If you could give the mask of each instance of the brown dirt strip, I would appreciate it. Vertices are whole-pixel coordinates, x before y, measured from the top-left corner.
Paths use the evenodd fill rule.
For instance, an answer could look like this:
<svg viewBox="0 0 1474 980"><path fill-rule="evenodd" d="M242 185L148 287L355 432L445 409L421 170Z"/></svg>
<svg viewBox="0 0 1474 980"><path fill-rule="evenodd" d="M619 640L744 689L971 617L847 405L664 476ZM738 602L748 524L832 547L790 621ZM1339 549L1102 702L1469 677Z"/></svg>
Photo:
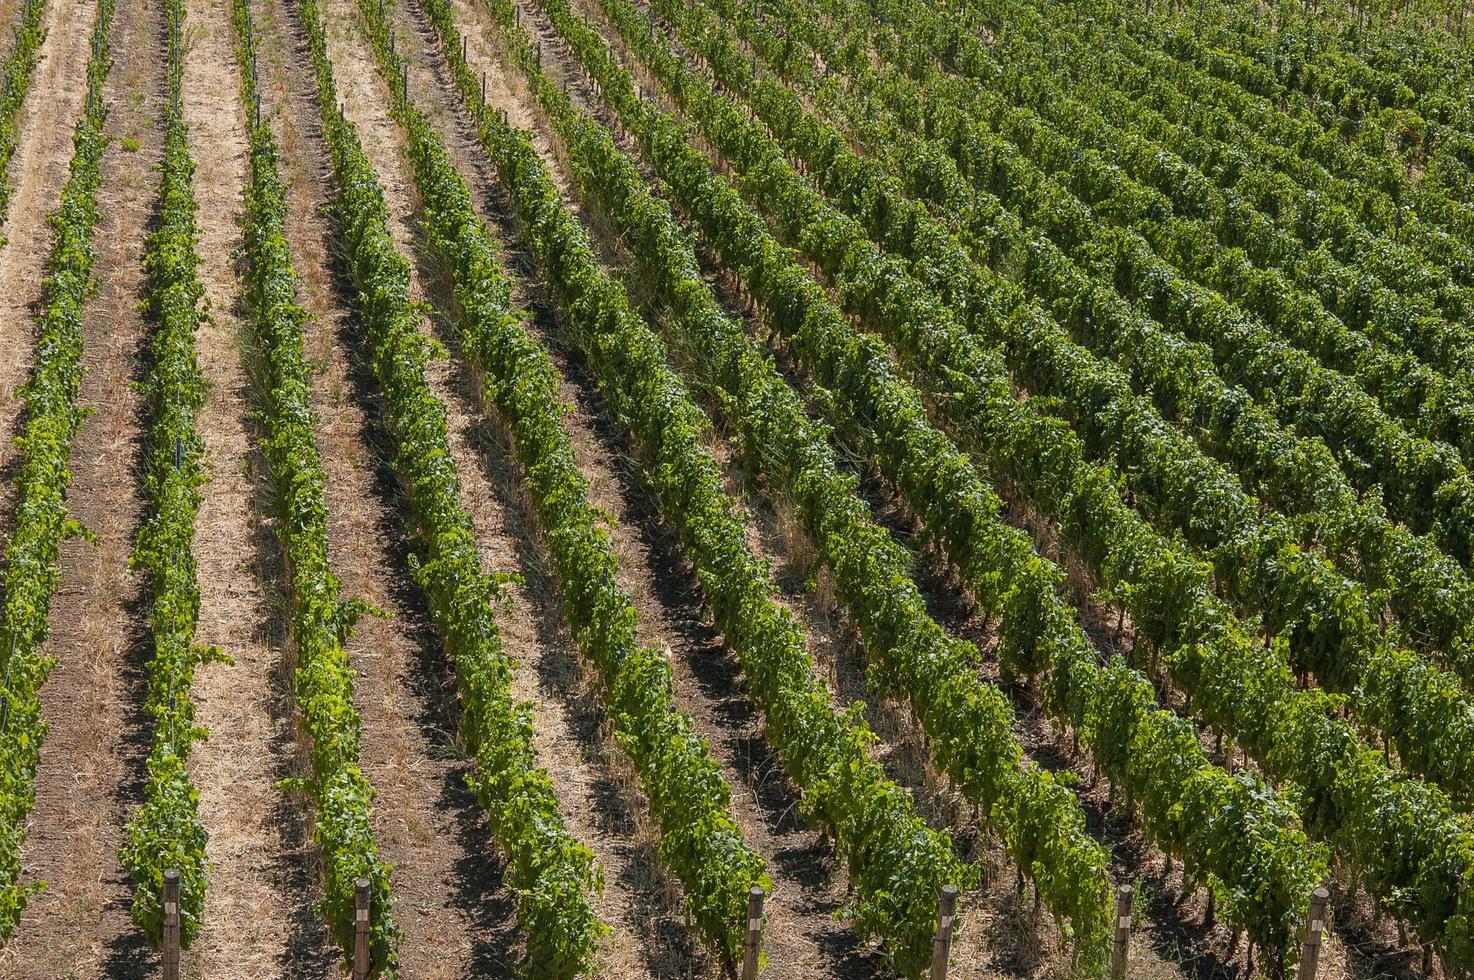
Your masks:
<svg viewBox="0 0 1474 980"><path fill-rule="evenodd" d="M0 0L0 59L9 59L14 49L13 39L14 35L14 27L20 22L22 11L22 0Z"/></svg>
<svg viewBox="0 0 1474 980"><path fill-rule="evenodd" d="M245 121L240 104L229 0L186 0L183 106L197 168L195 180L201 235L199 273L211 307L211 318L196 338L201 367L211 389L198 419L211 467L198 518L195 546L201 587L200 642L216 644L235 664L206 664L197 671L193 689L198 721L213 734L192 753L191 774L200 792L201 818L209 833L210 882L201 931L185 965L204 977L238 980L260 977L321 975L333 958L312 906L321 897L314 873L302 857L307 836L300 810L275 787L278 780L291 773L293 729L288 700L290 673L281 589L284 575L265 493L264 464L252 446L246 327L240 316L241 285L234 268L247 171Z"/></svg>
<svg viewBox="0 0 1474 980"><path fill-rule="evenodd" d="M9 167L14 186L7 220L0 231L9 241L0 250L0 535L12 531L16 450L12 439L18 430L22 386L28 377L33 357L33 310L40 298L43 269L52 237L45 215L56 205L72 153L72 123L80 113L86 90L85 66L90 54L90 34L96 6L95 0L74 3L52 2L42 21L46 30L31 85L18 120L19 139Z"/></svg>
<svg viewBox="0 0 1474 980"><path fill-rule="evenodd" d="M32 900L8 949L7 976L20 977L140 977L150 958L129 915L130 888L115 856L124 824L136 800L148 725L141 714L142 666L148 652L137 578L126 567L142 510L135 472L140 434L140 399L130 386L148 330L139 311L142 240L153 207L161 142L162 59L159 11L140 4L119 4L112 30L115 62L105 93L112 108L107 127L112 139L102 163L101 223L96 231L98 295L84 313L84 376L79 402L95 412L81 426L73 455L70 512L98 536L97 547L78 539L63 544L61 585L52 606L52 633L46 650L58 663L41 695L43 718L49 725L37 777L37 801L23 854L27 880L44 880L47 888ZM87 52L90 20L69 25L80 40L82 59L62 70L78 74ZM130 153L121 140L135 138L140 147Z"/></svg>

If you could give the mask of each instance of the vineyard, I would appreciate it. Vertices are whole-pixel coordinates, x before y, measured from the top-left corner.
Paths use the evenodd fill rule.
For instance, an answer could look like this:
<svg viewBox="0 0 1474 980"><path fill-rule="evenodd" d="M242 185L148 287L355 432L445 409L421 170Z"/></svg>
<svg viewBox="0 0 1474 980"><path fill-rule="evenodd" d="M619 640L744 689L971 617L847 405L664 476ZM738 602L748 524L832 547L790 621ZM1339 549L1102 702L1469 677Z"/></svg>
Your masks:
<svg viewBox="0 0 1474 980"><path fill-rule="evenodd" d="M0 980L403 978L1242 980L1474 978L1474 44L1466 4L1091 0L0 0Z"/></svg>

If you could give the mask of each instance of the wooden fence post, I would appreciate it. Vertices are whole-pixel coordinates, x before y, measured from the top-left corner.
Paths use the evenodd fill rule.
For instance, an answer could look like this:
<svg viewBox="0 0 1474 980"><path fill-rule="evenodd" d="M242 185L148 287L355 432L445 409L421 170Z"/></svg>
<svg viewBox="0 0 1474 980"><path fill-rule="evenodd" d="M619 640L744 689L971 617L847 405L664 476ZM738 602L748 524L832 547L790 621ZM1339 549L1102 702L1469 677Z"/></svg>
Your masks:
<svg viewBox="0 0 1474 980"><path fill-rule="evenodd" d="M1111 965L1111 980L1125 980L1129 951L1131 924L1131 914L1134 891L1133 885L1125 884L1117 889L1116 917Z"/></svg>
<svg viewBox="0 0 1474 980"><path fill-rule="evenodd" d="M166 869L163 874L162 970L163 980L180 980L180 933L179 896L180 872L176 869Z"/></svg>
<svg viewBox="0 0 1474 980"><path fill-rule="evenodd" d="M933 955L930 973L930 980L946 980L948 969L956 900L959 890L957 886L949 883L942 887L938 905L937 931L934 941Z"/></svg>
<svg viewBox="0 0 1474 980"><path fill-rule="evenodd" d="M1324 886L1314 889L1309 907L1306 928L1302 938L1302 947L1297 980L1315 980L1322 937L1325 930L1325 923L1329 894Z"/></svg>
<svg viewBox="0 0 1474 980"><path fill-rule="evenodd" d="M747 927L743 951L742 980L756 980L761 946L763 908L765 899L764 890L759 886L753 886L749 893L747 919Z"/></svg>
<svg viewBox="0 0 1474 980"><path fill-rule="evenodd" d="M370 881L366 878L358 878L355 882L355 940L353 980L368 980L370 964Z"/></svg>

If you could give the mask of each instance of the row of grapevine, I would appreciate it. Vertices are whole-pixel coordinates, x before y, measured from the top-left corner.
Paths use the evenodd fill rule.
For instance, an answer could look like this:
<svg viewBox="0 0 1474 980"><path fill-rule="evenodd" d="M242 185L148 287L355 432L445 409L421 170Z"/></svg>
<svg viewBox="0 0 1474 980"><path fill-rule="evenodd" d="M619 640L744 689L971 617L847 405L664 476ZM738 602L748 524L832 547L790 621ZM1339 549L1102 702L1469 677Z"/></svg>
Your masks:
<svg viewBox="0 0 1474 980"><path fill-rule="evenodd" d="M1271 774L1299 782L1301 809L1311 830L1326 836L1363 871L1363 882L1424 935L1440 941L1447 955L1460 963L1471 957L1471 909L1463 882L1474 867L1452 867L1445 859L1474 840L1446 796L1424 784L1397 778L1347 724L1331 716L1336 701L1319 691L1297 691L1280 644L1265 653L1204 586L1200 569L1125 507L1106 473L1083 462L1079 441L1063 422L1040 417L1014 400L999 366L959 330L941 328L943 323L895 316L870 319L891 336L958 432L1060 527L1064 540L1125 602L1147 644L1160 651L1175 680L1194 697L1205 720L1236 735ZM803 183L740 111L721 112L720 126L703 116L718 107L643 16L626 4L612 1L604 7L620 25L625 42L672 80L671 95L689 104L704 136L728 149L727 159L746 174L740 187L781 225L817 207L797 189ZM832 239L840 221L827 218L822 233ZM743 167L743 152L761 157L757 167ZM825 243L817 227L807 233L806 242ZM865 287L845 282L841 292Z"/></svg>
<svg viewBox="0 0 1474 980"><path fill-rule="evenodd" d="M1367 26L1357 31L1354 40L1311 18L1298 18L1288 27L1266 34L1259 23L1235 17L1230 30L1215 33L1212 48L1232 56L1215 58L1205 66L1221 77L1243 87L1249 75L1256 79L1255 94L1308 106L1322 126L1330 131L1351 131L1359 144L1371 147L1389 145L1403 162L1423 166L1423 176L1411 185L1413 194L1420 197L1426 189L1440 196L1464 183L1459 181L1448 188L1438 186L1455 168L1467 171L1474 121L1467 107L1468 91L1466 61L1461 55L1462 41L1422 31L1421 18L1405 18L1396 25ZM1156 32L1155 43L1181 59L1199 56L1197 38L1183 37L1181 28ZM1463 201L1456 201L1465 218L1474 217Z"/></svg>
<svg viewBox="0 0 1474 980"><path fill-rule="evenodd" d="M1393 516L1420 530L1430 530L1450 554L1468 562L1474 512L1474 483L1452 448L1414 436L1387 415L1355 382L1328 369L1216 294L1183 277L1136 234L1103 228L1094 211L1072 200L1067 191L1050 192L1016 165L1020 154L966 117L967 123L946 133L954 155L976 185L996 192L1027 219L1040 222L1053 239L1087 268L1094 268L1157 320L1212 346L1224 374L1272 407L1281 421L1324 439L1339 455L1356 485L1364 489L1379 485Z"/></svg>
<svg viewBox="0 0 1474 980"><path fill-rule="evenodd" d="M929 830L914 811L907 793L886 778L864 749L873 737L856 710L838 712L808 652L797 620L773 598L769 571L747 547L744 518L724 491L719 467L700 441L707 423L667 365L665 348L631 309L623 288L598 268L591 244L526 137L476 100L475 79L460 53L459 37L446 4L426 3L463 95L474 114L481 143L499 172L532 253L565 313L570 336L596 372L601 390L644 454L662 512L675 528L683 551L691 560L713 616L740 661L754 697L764 713L768 736L788 773L803 794L802 812L834 840L857 893L847 912L859 934L880 936L898 972L914 976L929 962L937 893L943 884L964 878L947 836Z"/></svg>
<svg viewBox="0 0 1474 980"><path fill-rule="evenodd" d="M1467 564L1471 554L1470 515L1474 513L1474 484L1455 449L1419 437L1386 413L1358 382L1376 391L1399 393L1390 400L1415 427L1428 419L1438 433L1466 441L1467 394L1441 377L1411 375L1406 359L1387 358L1320 309L1311 296L1292 297L1235 260L1232 253L1202 248L1202 236L1173 239L1157 211L1127 200L1128 215L1118 216L1119 207L1061 207L1058 193L1045 200L1036 192L1033 209L1022 203L1036 184L1012 165L1008 144L995 138L982 115L972 113L963 127L940 130L974 181L1006 198L1026 219L1038 221L1061 247L1084 263L1094 262L1165 322L1190 321L1195 335L1215 338L1223 368L1261 398L1273 403L1282 419L1323 437L1340 455L1360 487L1380 485L1392 514L1418 531L1433 531L1448 551ZM1290 332L1284 338L1173 266L1199 269L1208 285L1225 285L1212 276L1245 277L1235 291L1260 297L1259 310L1271 310L1276 325ZM1052 147L1035 126L1032 138L1010 133L1030 154L1052 157L1054 169L1069 168L1077 153L1067 147ZM1323 368L1315 355L1340 350L1365 353L1354 380ZM1105 174L1095 183L1097 201L1120 197L1121 181ZM1125 236L1102 229L1101 219L1125 225ZM1042 72L1030 76L1032 85L1047 85ZM1012 119L1033 118L1028 110L1013 110ZM1147 240L1161 247L1166 260L1154 253Z"/></svg>
<svg viewBox="0 0 1474 980"><path fill-rule="evenodd" d="M915 116L888 114L878 100L865 99L832 78L819 86L808 69L816 52L796 38L821 45L817 54L828 65L843 59L832 32L804 29L814 22L793 4L774 5L785 30L782 36L749 18L732 21L768 64L791 81L807 85L809 96L898 177L906 192L936 208L978 263L998 268L1027 286L1079 343L1116 361L1163 415L1192 431L1203 449L1232 468L1249 489L1272 506L1294 516L1302 541L1316 541L1343 572L1382 592L1419 650L1444 651L1447 661L1466 676L1474 676L1469 625L1474 618L1474 580L1427 537L1415 535L1390 520L1376 499L1360 500L1325 445L1280 426L1270 413L1217 374L1210 349L1176 336L1123 301L1109 279L1088 276L1043 235L1019 222L993 195L966 182L942 139L927 139L908 123ZM863 92L870 83L868 61L845 59L844 70ZM921 93L913 92L911 105L925 104ZM940 102L930 112L957 111ZM1030 186L1049 187L1042 178Z"/></svg>
<svg viewBox="0 0 1474 980"><path fill-rule="evenodd" d="M1134 157L1143 180L1152 179L1168 195L1202 204L1201 192L1217 183L1235 195L1228 199L1230 227L1242 227L1245 216L1271 215L1284 228L1280 235L1309 252L1300 278L1306 289L1318 288L1339 316L1370 317L1393 345L1417 342L1418 334L1401 327L1382 284L1400 292L1396 299L1429 313L1440 310L1452 323L1424 320L1440 337L1461 336L1459 321L1468 316L1474 295L1457 273L1474 262L1474 252L1454 234L1423 222L1405 200L1415 197L1436 211L1444 211L1421 181L1413 190L1402 189L1394 199L1373 195L1356 180L1365 170L1338 177L1246 127L1237 101L1224 108L1181 98L1182 78L1195 70L1149 49L1122 57L1112 47L1108 31L1079 38L1038 12L1020 9L1030 28L1014 32L1008 70L1001 71L996 61L989 74L1009 87L1018 66L1032 60L1041 72L1058 64L1059 53L1045 55L1049 44L1067 43L1070 61L1087 60L1094 68L1090 83L1074 90L1129 130L1168 152ZM1136 75L1153 72L1151 101L1140 97ZM1100 145L1104 152L1121 152L1125 141L1113 136ZM1178 157L1204 169L1183 180ZM1025 54L1020 36L1038 36L1041 48ZM966 53L957 66L980 67ZM1055 105L1037 101L1040 110L1052 115ZM1056 117L1059 127L1072 132L1072 123ZM1340 145L1340 135L1327 135L1334 145ZM1110 85L1119 84L1130 91L1116 91Z"/></svg>
<svg viewBox="0 0 1474 980"><path fill-rule="evenodd" d="M1383 33L1372 29L1359 35L1355 53L1313 18L1298 18L1292 26L1266 38L1259 23L1236 17L1227 31L1215 31L1210 42L1168 20L1158 24L1132 22L1133 33L1173 57L1272 104L1294 106L1296 115L1313 120L1330 137L1345 139L1387 167L1387 180L1396 181L1399 169L1403 179L1393 185L1404 197L1421 182L1406 172L1408 164L1468 152L1471 125L1463 94L1450 91L1461 86L1467 73L1446 45L1425 37L1389 49L1377 44Z"/></svg>
<svg viewBox="0 0 1474 980"><path fill-rule="evenodd" d="M198 278L198 231L193 183L195 170L182 111L183 7L181 0L170 0L165 6L168 85L158 223L144 241L145 301L155 326L142 387L149 420L143 452L143 494L148 511L137 533L131 567L143 572L148 584L149 632L154 651L147 667L148 687L143 709L152 722L142 803L128 824L119 860L134 884L132 918L155 945L161 941L164 871L179 870L179 912L182 946L190 945L200 929L206 890L206 832L198 813L199 793L188 776L187 763L194 742L207 734L194 724L194 707L190 692L196 668L217 652L194 643L201 598L193 546L202 487L208 479L197 418L206 393L195 346L197 331L206 318L204 290Z"/></svg>
<svg viewBox="0 0 1474 980"><path fill-rule="evenodd" d="M62 540L89 533L68 514L66 497L70 481L69 464L74 438L86 412L76 404L82 376L83 316L96 287L92 234L100 219L96 200L107 139L103 129L108 111L102 92L112 64L108 35L116 0L99 0L92 32L84 112L73 130L73 153L59 203L49 217L54 238L47 260L31 375L22 392L25 425L20 436L14 532L4 549L3 607L0 611L0 803L0 943L13 931L29 898L43 883L22 884L20 851L26 835L27 818L35 801L35 775L47 726L42 720L39 693L55 662L44 650L50 606L61 576L57 558Z"/></svg>
<svg viewBox="0 0 1474 980"><path fill-rule="evenodd" d="M540 68L533 42L517 28L510 3L492 5L510 52L567 153L584 205L602 217L631 251L640 277L669 314L651 317L674 349L685 352L696 384L740 439L755 470L767 481L769 492L791 504L834 580L838 597L857 626L871 665L866 677L877 694L910 702L928 738L933 762L986 814L1024 875L1037 880L1042 899L1078 938L1075 958L1086 970L1101 970L1109 941L1109 901L1103 850L1085 834L1083 813L1068 789L1042 769L1021 770L1022 751L1012 733L1013 708L1002 693L973 674L981 656L973 644L952 640L929 614L909 570L910 556L873 518L867 505L856 493L857 480L838 467L827 427L807 419L802 398L783 380L775 365L724 310L705 282L691 242L609 134ZM975 528L988 539L978 551L1030 555L1027 543L995 521ZM570 12L557 6L553 17L566 23ZM1023 583L1052 588L1052 577Z"/></svg>
<svg viewBox="0 0 1474 980"><path fill-rule="evenodd" d="M1342 578L1326 560L1298 545L1298 529L1245 494L1233 472L1205 457L1190 438L1165 423L1148 400L1133 394L1125 373L1072 343L1063 329L1030 305L1020 288L972 262L960 244L875 163L849 151L841 134L808 114L798 97L777 82L757 78L747 57L694 6L676 8L656 0L686 41L809 168L813 181L871 234L907 258L910 272L920 281L939 284L937 293L958 311L967 329L1005 352L1009 365L1032 395L1053 400L1049 410L1069 417L1094 456L1119 458L1121 472L1139 507L1213 560L1218 584L1245 615L1260 615L1270 633L1288 637L1296 669L1316 674L1326 689L1347 695L1361 716L1396 742L1404 764L1466 797L1474 786L1474 757L1461 749L1474 735L1471 707L1454 679L1391 645L1376 623L1376 608L1364 590ZM724 4L731 15L743 16L736 5Z"/></svg>
<svg viewBox="0 0 1474 980"><path fill-rule="evenodd" d="M394 52L384 8L367 2L359 6L390 93L392 112L406 131L412 175L426 219L428 250L445 272L455 300L460 346L484 380L486 394L508 425L564 595L564 609L582 650L603 676L616 736L634 762L660 832L659 852L687 888L687 907L694 921L729 960L739 956L749 888L768 884L762 860L745 844L731 814L730 792L710 749L675 703L670 667L660 652L638 644L634 604L617 583L617 562L608 532L587 499L587 481L578 469L557 394L562 382L546 352L526 333L510 303L509 282L496 267L497 244L472 207L469 189L450 161L429 120L411 103L404 88L403 63ZM416 507L441 550L450 531L441 515L450 510L462 526L464 561L477 561L468 521L452 501L456 485L444 430L445 407L430 393L424 373L425 343L406 300L410 270L389 239L381 190L350 124L329 110L327 125L341 179L340 212L364 230L350 233L375 352L374 363L388 402L393 430L403 433L395 459L416 494L438 507ZM593 970L594 942L602 931L587 905L566 907L540 867L568 849L543 845L541 854L521 844L525 928L540 941L529 952L537 970L564 977ZM325 106L335 105L324 31L315 3L302 4ZM496 813L516 812L499 798L515 781L488 772L481 788ZM449 610L466 605L448 594L436 603ZM432 479L443 489L430 494Z"/></svg>
<svg viewBox="0 0 1474 980"><path fill-rule="evenodd" d="M9 176L9 163L17 147L19 114L32 80L44 34L41 23L47 8L47 0L23 0L22 14L14 29L12 47L9 57L0 69L0 114L0 227L4 224L14 186Z"/></svg>
<svg viewBox="0 0 1474 980"><path fill-rule="evenodd" d="M390 868L379 858L369 820L374 791L358 766L361 718L353 700L353 674L345 648L357 619L370 608L360 600L345 599L329 558L324 468L315 442L316 417L311 405L311 372L303 350L308 314L297 303L298 282L286 233L286 189L279 172L278 147L268 115L262 115L256 66L257 50L250 0L233 0L233 16L249 140L249 174L245 192L244 249L246 299L257 386L262 395L259 444L272 484L278 534L286 560L291 631L296 657L294 694L310 744L311 777L300 781L314 802L314 835L325 871L320 911L346 959L354 954L355 879L368 878L371 898L370 957L376 974L393 975L399 932L391 917Z"/></svg>
<svg viewBox="0 0 1474 980"><path fill-rule="evenodd" d="M1470 120L1461 95L1451 97L1441 82L1462 80L1468 73L1448 62L1437 46L1416 42L1380 52L1385 68L1373 67L1360 57L1316 39L1322 34L1313 18L1299 19L1292 28L1268 39L1239 17L1231 30L1204 46L1194 32L1147 33L1149 43L1242 88L1252 73L1259 84L1249 94L1293 108L1297 116L1311 118L1325 131L1316 141L1339 151L1349 129L1354 149L1371 157L1376 166L1368 170L1355 155L1336 172L1336 190L1350 191L1329 205L1365 209L1380 220L1371 228L1450 266L1467 286L1474 252L1467 239L1474 226L1474 210L1469 204ZM1442 63L1443 72L1429 85L1429 65ZM1419 82L1424 94L1416 95L1404 82ZM1421 177L1413 178L1412 166L1422 169ZM1279 78L1267 80L1265 69ZM1237 100L1245 97L1225 88Z"/></svg>
<svg viewBox="0 0 1474 980"><path fill-rule="evenodd" d="M611 105L648 154L663 181L699 225L724 262L769 311L769 321L831 395L827 400L845 430L857 431L883 471L956 562L982 602L1003 613L1001 653L1007 666L1031 672L1053 667L1048 703L1055 715L1076 728L1105 772L1142 802L1143 821L1149 835L1166 850L1182 856L1197 881L1216 877L1231 918L1247 924L1252 937L1270 946L1280 945L1323 860L1288 827L1288 815L1272 796L1209 765L1191 727L1155 705L1151 684L1118 660L1103 669L1055 592L1060 574L1014 535L990 533L991 509L980 512L973 502L991 494L949 441L926 425L919 395L893 375L883 348L853 329L796 262L687 139L684 128L639 97L627 72L613 59L594 31L559 3L544 7Z"/></svg>
<svg viewBox="0 0 1474 980"><path fill-rule="evenodd" d="M1162 165L1160 133L1152 137L1110 124L1095 111L1065 94L1041 71L1030 78L1028 99L1041 99L1047 121L1028 106L982 105L992 90L933 73L927 87L948 90L951 101L974 105L973 111L1074 191L1099 216L1137 231L1183 274L1235 301L1328 366L1350 374L1394 416L1425 437L1449 442L1474 459L1465 423L1474 413L1470 368L1474 365L1474 334L1460 321L1469 315L1468 297L1424 262L1391 253L1398 246L1351 234L1339 260L1324 247L1328 239L1321 225L1304 230L1298 238L1253 204L1268 201L1247 187L1264 176L1247 166L1228 195L1194 172L1196 183L1183 182L1181 169ZM1302 213L1318 193L1298 188L1274 200L1272 214ZM1190 139L1172 130L1170 144L1179 153ZM1007 66L1010 78L1022 73L1017 59ZM1397 278L1397 290L1383 282Z"/></svg>

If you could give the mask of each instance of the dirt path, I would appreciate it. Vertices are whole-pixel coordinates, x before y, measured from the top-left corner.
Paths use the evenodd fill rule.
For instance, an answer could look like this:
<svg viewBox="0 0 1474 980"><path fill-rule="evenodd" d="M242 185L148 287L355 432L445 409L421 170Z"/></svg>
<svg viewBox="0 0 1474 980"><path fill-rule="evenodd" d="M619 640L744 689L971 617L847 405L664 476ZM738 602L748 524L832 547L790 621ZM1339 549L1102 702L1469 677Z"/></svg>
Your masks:
<svg viewBox="0 0 1474 980"><path fill-rule="evenodd" d="M43 719L50 725L37 778L37 801L23 855L28 880L46 880L47 888L33 899L9 948L8 976L43 978L141 975L149 959L129 916L130 889L116 858L123 826L136 800L147 731L141 712L141 666L148 653L137 580L126 568L142 509L135 471L141 420L139 398L129 386L148 330L137 308L142 277L140 244L151 212L161 142L159 109L162 79L157 8L120 3L111 32L116 60L107 87L111 141L102 164L101 223L95 234L100 292L84 313L84 375L80 401L95 412L82 424L74 450L70 512L99 536L97 548L79 539L63 544L61 586L53 603L48 651L58 663L41 695ZM86 24L73 24L85 52ZM139 140L136 151L124 148L123 137Z"/></svg>
<svg viewBox="0 0 1474 980"><path fill-rule="evenodd" d="M15 447L13 441L21 408L20 389L28 376L33 356L33 307L40 299L43 268L52 237L45 214L56 205L72 153L71 127L80 112L86 89L85 65L89 56L91 28L96 8L95 0L51 3L44 18L46 33L31 86L18 120L19 140L9 168L14 187L8 217L0 232L9 240L0 250L0 534L8 535L13 528Z"/></svg>
<svg viewBox="0 0 1474 980"><path fill-rule="evenodd" d="M196 165L195 185L201 231L199 272L211 306L211 317L196 341L210 393L198 419L212 466L199 514L195 546L201 584L200 641L218 645L235 665L209 664L197 671L194 687L198 721L214 734L194 751L190 771L200 792L201 816L209 834L210 885L201 933L186 962L201 976L223 980L318 974L331 959L312 906L321 894L311 862L303 859L308 835L300 810L276 788L276 781L291 773L293 728L287 696L290 677L284 649L288 639L279 590L284 574L264 495L264 470L246 420L250 405L243 323L237 311L242 289L231 260L238 245L247 159L228 0L188 0L183 105Z"/></svg>
<svg viewBox="0 0 1474 980"><path fill-rule="evenodd" d="M21 0L0 0L0 59L9 59L14 49L14 30L21 18Z"/></svg>

